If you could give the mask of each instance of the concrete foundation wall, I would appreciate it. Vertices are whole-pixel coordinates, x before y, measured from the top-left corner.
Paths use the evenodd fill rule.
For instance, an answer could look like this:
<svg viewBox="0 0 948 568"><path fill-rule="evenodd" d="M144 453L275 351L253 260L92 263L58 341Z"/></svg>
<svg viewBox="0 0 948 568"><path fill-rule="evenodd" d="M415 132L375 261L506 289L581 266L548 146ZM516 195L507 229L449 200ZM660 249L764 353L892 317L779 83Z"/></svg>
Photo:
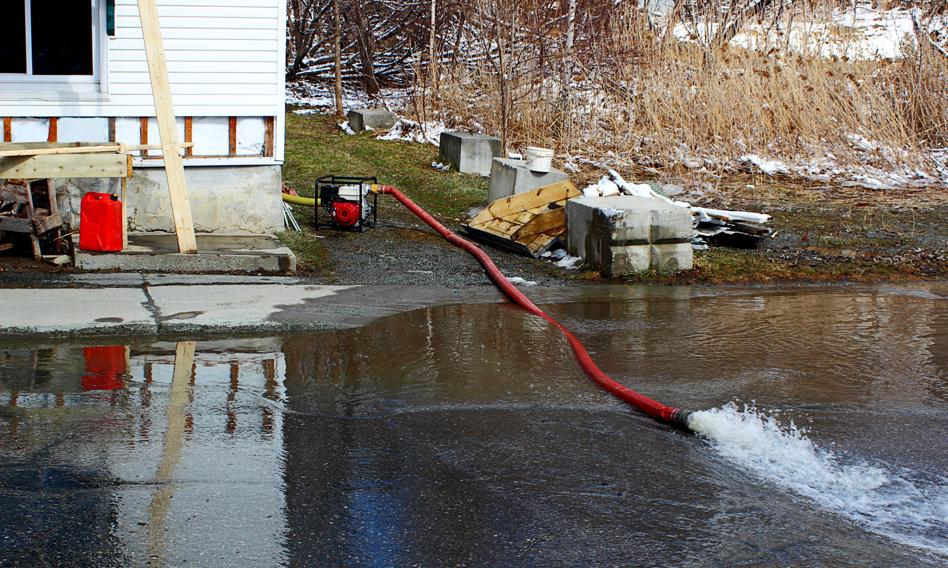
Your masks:
<svg viewBox="0 0 948 568"><path fill-rule="evenodd" d="M273 234L284 229L281 190L281 167L277 165L262 166L232 166L189 168L185 170L195 230L200 233L248 234ZM128 181L126 204L129 216L129 230L139 232L156 231L173 232L170 202L164 170L160 168L139 168ZM65 221L75 231L79 226L79 209L82 196L88 191L120 193L118 180L87 179L57 180L59 205Z"/></svg>

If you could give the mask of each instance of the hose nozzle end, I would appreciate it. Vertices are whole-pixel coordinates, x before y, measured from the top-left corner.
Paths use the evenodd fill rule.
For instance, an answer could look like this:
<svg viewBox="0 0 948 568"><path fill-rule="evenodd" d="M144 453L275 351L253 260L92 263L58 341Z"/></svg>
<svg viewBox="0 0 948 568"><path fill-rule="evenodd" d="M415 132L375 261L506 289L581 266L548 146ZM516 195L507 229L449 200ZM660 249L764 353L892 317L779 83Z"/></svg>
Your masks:
<svg viewBox="0 0 948 568"><path fill-rule="evenodd" d="M692 413L690 410L676 409L669 423L677 428L687 432L692 432L692 430L688 423L689 418Z"/></svg>

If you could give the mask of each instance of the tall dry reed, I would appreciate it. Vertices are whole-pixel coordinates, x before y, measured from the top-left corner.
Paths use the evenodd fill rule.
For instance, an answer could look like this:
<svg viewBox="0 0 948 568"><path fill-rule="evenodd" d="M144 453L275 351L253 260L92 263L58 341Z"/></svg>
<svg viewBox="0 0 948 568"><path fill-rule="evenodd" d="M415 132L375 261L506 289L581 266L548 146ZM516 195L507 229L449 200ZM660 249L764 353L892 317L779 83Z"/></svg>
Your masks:
<svg viewBox="0 0 948 568"><path fill-rule="evenodd" d="M634 10L613 19L611 29L586 47L595 55L576 62L565 97L555 68L545 65L519 69L506 86L513 95L513 110L506 137L513 148L542 144L557 148L560 153L664 166L686 165L727 168L749 153L799 164L813 163L934 171L928 149L948 146L948 58L925 44L903 46L904 57L896 61L859 61L783 49L778 44L765 50L705 46L664 38L649 29L640 13ZM497 134L501 126L497 98L499 80L485 64L475 62L445 71L434 106L449 125L472 128Z"/></svg>

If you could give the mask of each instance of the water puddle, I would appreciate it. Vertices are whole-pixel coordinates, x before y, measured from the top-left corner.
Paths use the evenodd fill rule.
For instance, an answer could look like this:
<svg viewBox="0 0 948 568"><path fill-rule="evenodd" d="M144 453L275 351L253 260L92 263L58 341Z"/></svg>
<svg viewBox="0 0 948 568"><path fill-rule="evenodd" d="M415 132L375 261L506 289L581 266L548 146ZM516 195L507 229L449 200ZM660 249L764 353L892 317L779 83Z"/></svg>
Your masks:
<svg viewBox="0 0 948 568"><path fill-rule="evenodd" d="M0 558L22 563L253 565L552 565L634 564L646 556L653 564L829 564L942 565L948 556L948 447L948 315L946 286L760 289L624 288L548 296L545 307L581 337L604 372L660 400L693 410L700 440L656 424L592 385L580 372L558 331L502 303L444 306L385 318L358 329L273 337L163 341L59 340L8 342L0 347ZM729 402L754 399L756 408Z"/></svg>

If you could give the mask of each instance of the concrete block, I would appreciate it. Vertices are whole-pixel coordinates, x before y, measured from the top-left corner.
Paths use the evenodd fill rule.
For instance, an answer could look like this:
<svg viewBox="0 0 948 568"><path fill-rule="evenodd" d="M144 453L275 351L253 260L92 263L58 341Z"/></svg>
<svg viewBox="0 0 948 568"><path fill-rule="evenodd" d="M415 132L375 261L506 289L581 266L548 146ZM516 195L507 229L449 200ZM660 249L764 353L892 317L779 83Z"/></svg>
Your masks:
<svg viewBox="0 0 948 568"><path fill-rule="evenodd" d="M567 201L567 249L571 255L578 256L607 276L620 276L652 269L660 271L688 270L693 267L693 255L690 243L692 232L692 217L687 209L654 199L628 196L610 197L582 197Z"/></svg>
<svg viewBox="0 0 948 568"><path fill-rule="evenodd" d="M499 138L484 135L455 132L443 132L440 138L439 160L450 165L459 172L487 176L491 174L493 158L501 156L501 142Z"/></svg>
<svg viewBox="0 0 948 568"><path fill-rule="evenodd" d="M371 109L353 109L348 112L347 117L350 128L357 133L370 129L375 130L387 130L392 128L396 122L396 118L394 114L386 109L382 108L373 108Z"/></svg>
<svg viewBox="0 0 948 568"><path fill-rule="evenodd" d="M526 192L533 189L569 179L568 174L554 168L545 173L532 172L527 168L525 160L517 160L501 158L494 158L491 167L488 200L492 202L498 199Z"/></svg>

